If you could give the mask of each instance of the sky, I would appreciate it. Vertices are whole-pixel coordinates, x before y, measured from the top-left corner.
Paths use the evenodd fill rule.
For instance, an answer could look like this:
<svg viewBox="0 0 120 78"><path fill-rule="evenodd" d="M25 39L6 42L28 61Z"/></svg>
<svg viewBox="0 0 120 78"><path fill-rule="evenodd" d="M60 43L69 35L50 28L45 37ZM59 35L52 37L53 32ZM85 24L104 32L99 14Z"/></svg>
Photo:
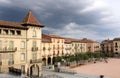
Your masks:
<svg viewBox="0 0 120 78"><path fill-rule="evenodd" d="M66 37L75 38L79 39L86 38L92 39L97 41L101 41L105 39L112 39L118 37L120 37L120 14L120 8L119 10L120 4L120 0L23 0L25 1L19 0L0 0L0 20L4 20L18 22L22 22L23 19L29 11L30 10L33 12L34 16L38 19L40 23L45 25L45 26L42 31L47 34L52 34L61 36Z"/></svg>

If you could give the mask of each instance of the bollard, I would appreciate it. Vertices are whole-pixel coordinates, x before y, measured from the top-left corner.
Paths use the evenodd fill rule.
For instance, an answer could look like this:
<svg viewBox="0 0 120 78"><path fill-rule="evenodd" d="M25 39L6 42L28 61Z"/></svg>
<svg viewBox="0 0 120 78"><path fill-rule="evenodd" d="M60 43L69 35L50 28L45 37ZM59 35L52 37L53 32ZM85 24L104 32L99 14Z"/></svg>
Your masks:
<svg viewBox="0 0 120 78"><path fill-rule="evenodd" d="M100 78L104 78L104 75L100 75Z"/></svg>

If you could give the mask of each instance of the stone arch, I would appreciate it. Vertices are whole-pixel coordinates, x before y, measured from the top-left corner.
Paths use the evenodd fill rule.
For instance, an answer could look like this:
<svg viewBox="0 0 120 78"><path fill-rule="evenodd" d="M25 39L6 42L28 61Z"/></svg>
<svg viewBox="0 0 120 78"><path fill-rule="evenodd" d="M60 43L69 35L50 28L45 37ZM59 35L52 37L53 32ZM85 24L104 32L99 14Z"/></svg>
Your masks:
<svg viewBox="0 0 120 78"><path fill-rule="evenodd" d="M52 64L51 63L51 57L48 57L48 65Z"/></svg>
<svg viewBox="0 0 120 78"><path fill-rule="evenodd" d="M53 63L54 65L55 63L55 61L56 57L53 57L53 61L52 59Z"/></svg>
<svg viewBox="0 0 120 78"><path fill-rule="evenodd" d="M39 77L39 66L36 64L34 64L30 66L30 76L35 77Z"/></svg>
<svg viewBox="0 0 120 78"><path fill-rule="evenodd" d="M42 65L46 65L46 58L44 58L46 57L42 58Z"/></svg>

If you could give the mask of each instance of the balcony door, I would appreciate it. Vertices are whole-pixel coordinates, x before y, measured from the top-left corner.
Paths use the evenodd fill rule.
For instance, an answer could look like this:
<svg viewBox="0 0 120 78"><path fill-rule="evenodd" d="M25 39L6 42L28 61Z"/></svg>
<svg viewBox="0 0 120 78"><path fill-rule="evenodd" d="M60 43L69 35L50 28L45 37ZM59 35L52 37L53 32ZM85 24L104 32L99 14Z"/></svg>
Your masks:
<svg viewBox="0 0 120 78"><path fill-rule="evenodd" d="M15 42L11 41L9 43L9 50L13 50L14 48L14 43Z"/></svg>

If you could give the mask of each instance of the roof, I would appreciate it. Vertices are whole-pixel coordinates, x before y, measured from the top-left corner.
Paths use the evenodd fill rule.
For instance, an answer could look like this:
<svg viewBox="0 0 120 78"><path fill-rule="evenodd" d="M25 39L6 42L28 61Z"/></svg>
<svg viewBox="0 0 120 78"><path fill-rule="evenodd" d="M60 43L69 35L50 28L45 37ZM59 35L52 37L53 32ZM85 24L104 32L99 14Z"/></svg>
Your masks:
<svg viewBox="0 0 120 78"><path fill-rule="evenodd" d="M32 25L37 26L43 27L45 26L39 23L39 22L32 13L30 10L23 20L23 24L26 25L31 25L34 26Z"/></svg>
<svg viewBox="0 0 120 78"><path fill-rule="evenodd" d="M73 42L77 42L84 43L80 41L82 40L79 39L67 38L65 38L65 42L68 43Z"/></svg>
<svg viewBox="0 0 120 78"><path fill-rule="evenodd" d="M104 40L100 43L102 44L109 43L113 43L113 40Z"/></svg>
<svg viewBox="0 0 120 78"><path fill-rule="evenodd" d="M0 27L3 27L14 28L27 29L27 27L21 25L23 24L16 22L12 22L0 20Z"/></svg>
<svg viewBox="0 0 120 78"><path fill-rule="evenodd" d="M52 43L51 42L51 40L46 38L42 38L42 42Z"/></svg>
<svg viewBox="0 0 120 78"><path fill-rule="evenodd" d="M114 38L113 41L120 41L120 38Z"/></svg>
<svg viewBox="0 0 120 78"><path fill-rule="evenodd" d="M61 37L57 35L47 34L42 34L47 37L52 38L64 39L64 37Z"/></svg>
<svg viewBox="0 0 120 78"><path fill-rule="evenodd" d="M27 26L30 25L31 26L44 27L44 25L40 24L37 19L33 16L32 12L31 11L29 12L28 13L24 19L23 18L23 22L12 22L8 21L0 20L0 27L9 28L15 28L28 29Z"/></svg>
<svg viewBox="0 0 120 78"><path fill-rule="evenodd" d="M80 41L86 43L99 43L90 39L84 38Z"/></svg>
<svg viewBox="0 0 120 78"><path fill-rule="evenodd" d="M42 42L51 42L51 37L47 36L49 35L43 34L42 35Z"/></svg>

